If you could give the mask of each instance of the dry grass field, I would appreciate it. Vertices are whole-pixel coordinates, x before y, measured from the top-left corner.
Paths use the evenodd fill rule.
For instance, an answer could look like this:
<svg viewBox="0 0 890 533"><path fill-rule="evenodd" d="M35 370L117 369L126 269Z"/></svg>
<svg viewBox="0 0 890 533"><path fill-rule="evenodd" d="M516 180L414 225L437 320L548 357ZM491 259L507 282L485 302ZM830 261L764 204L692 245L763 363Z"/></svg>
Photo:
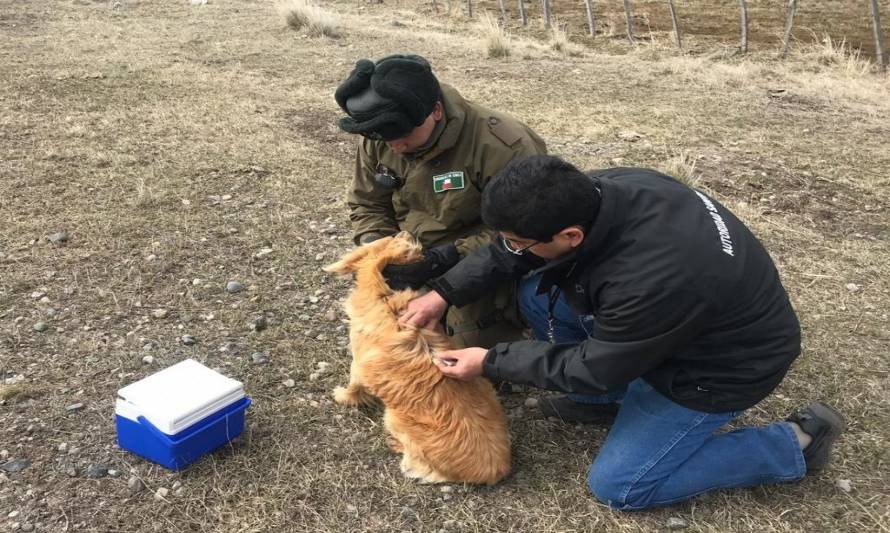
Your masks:
<svg viewBox="0 0 890 533"><path fill-rule="evenodd" d="M678 55L665 39L614 52L615 44L557 50L543 40L511 36L509 57L489 60L477 26L458 16L430 16L430 6L336 2L327 7L340 18L336 37L315 37L288 27L270 2L215 0L200 6L177 0L0 0L0 531L308 531L665 531L671 518L682 519L688 531L890 531L890 144L890 79L830 45L797 46L785 63L775 60L775 50L739 57L725 50ZM796 484L720 492L665 509L635 513L613 512L588 496L585 470L606 434L603 428L569 426L545 419L523 402L541 391L523 391L504 397L514 441L515 473L495 488L422 486L404 479L385 444L379 411L348 411L332 403L329 393L347 374L346 326L339 304L349 285L323 273L319 267L351 247L344 196L350 179L355 140L337 131L333 89L357 59L409 51L429 57L441 79L458 87L468 98L516 114L542 134L552 151L584 167L619 164L655 167L679 173L730 206L762 238L775 259L804 326L804 352L779 390L742 418L745 424L767 423L814 399L829 401L847 414L849 429L828 472ZM116 389L189 356L243 381L254 401L243 438L181 473L170 472L117 449L112 416ZM225 291L229 280L246 285L238 294ZM268 364L254 364L254 352L267 352ZM262 316L268 328L251 327Z"/></svg>

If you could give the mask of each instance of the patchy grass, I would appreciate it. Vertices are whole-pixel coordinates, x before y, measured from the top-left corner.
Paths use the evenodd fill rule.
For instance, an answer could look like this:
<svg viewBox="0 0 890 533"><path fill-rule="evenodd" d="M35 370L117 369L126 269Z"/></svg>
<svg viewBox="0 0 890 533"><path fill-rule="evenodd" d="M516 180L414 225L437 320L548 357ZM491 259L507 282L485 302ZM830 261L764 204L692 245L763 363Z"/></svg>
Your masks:
<svg viewBox="0 0 890 533"><path fill-rule="evenodd" d="M310 35L317 36L338 37L338 19L335 14L325 9L312 0L281 0L276 7L288 26L296 30L305 29Z"/></svg>
<svg viewBox="0 0 890 533"><path fill-rule="evenodd" d="M503 27L499 24L498 19L489 13L485 12L480 17L477 25L479 34L482 36L482 44L489 58L505 58L510 56L511 50L510 39Z"/></svg>
<svg viewBox="0 0 890 533"><path fill-rule="evenodd" d="M33 2L0 5L0 52L11 60L0 64L0 380L15 379L26 391L0 405L0 450L33 462L27 470L0 478L0 510L43 531L509 531L662 531L669 517L682 517L693 531L886 531L890 501L888 485L890 302L890 216L887 77L852 73L839 61L825 62L798 46L785 63L768 56L677 54L667 45L637 54L606 40L573 59L546 49L547 36L515 43L515 54L479 66L478 36L469 22L373 4L327 3L347 30L339 40L314 39L285 27L267 3L213 2L198 11L184 2L130 2L112 9L105 2ZM473 100L517 115L543 135L552 151L585 168L610 164L649 166L689 175L742 217L772 252L804 327L804 352L779 390L744 416L743 424L766 424L815 399L827 400L846 414L850 425L829 471L800 483L720 492L665 509L630 514L610 511L588 496L584 473L607 433L600 428L566 426L540 417L522 402L541 391L524 391L505 398L515 449L515 473L493 488L420 486L404 479L384 441L379 412L342 410L329 400L330 390L347 376L346 327L338 305L349 284L321 273L320 266L351 247L344 197L352 171L356 139L338 132L332 91L358 58L395 52L415 52L429 57L438 75ZM183 472L167 472L117 449L111 417L117 388L190 356L243 381L254 400L243 439ZM97 462L119 469L120 478L86 479L83 471ZM125 481L131 474L143 480L148 490L131 495ZM151 492L177 482L183 489L157 501ZM65 229L70 241L55 246L44 237ZM253 351L269 351L269 365L252 365ZM229 279L249 286L242 294L225 292ZM270 328L254 333L249 323L265 315ZM319 360L331 363L332 372L313 378ZM184 333L199 339L193 347L179 342ZM851 492L838 489L837 480L850 480ZM41 334L31 328L40 320L50 327ZM170 311L165 319L152 316L157 307ZM76 414L64 410L73 403L85 403Z"/></svg>

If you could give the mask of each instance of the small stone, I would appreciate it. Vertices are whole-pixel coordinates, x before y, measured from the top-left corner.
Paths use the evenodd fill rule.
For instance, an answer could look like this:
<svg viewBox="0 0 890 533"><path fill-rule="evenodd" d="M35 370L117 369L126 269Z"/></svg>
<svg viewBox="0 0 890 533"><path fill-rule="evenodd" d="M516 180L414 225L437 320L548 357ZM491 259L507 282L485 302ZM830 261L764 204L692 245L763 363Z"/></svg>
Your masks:
<svg viewBox="0 0 890 533"><path fill-rule="evenodd" d="M287 388L293 388L295 385L295 381L292 379L286 379L282 384Z"/></svg>
<svg viewBox="0 0 890 533"><path fill-rule="evenodd" d="M245 285L237 281L229 281L226 285L226 291L233 294L243 291L245 289Z"/></svg>
<svg viewBox="0 0 890 533"><path fill-rule="evenodd" d="M325 319L331 322L337 321L338 317L336 311L337 310L331 309L330 308L325 315Z"/></svg>
<svg viewBox="0 0 890 533"><path fill-rule="evenodd" d="M846 493L851 493L852 487L851 480L847 479L838 479L836 482L836 486L841 490Z"/></svg>
<svg viewBox="0 0 890 533"><path fill-rule="evenodd" d="M351 504L347 504L346 509L347 512L350 513L357 513L358 510L357 507Z"/></svg>
<svg viewBox="0 0 890 533"><path fill-rule="evenodd" d="M43 291L36 291L31 293L31 295L30 295L32 299L40 299L46 296L46 293Z"/></svg>
<svg viewBox="0 0 890 533"><path fill-rule="evenodd" d="M269 362L269 357L268 353L264 352L254 352L251 356L252 360L254 364L265 364Z"/></svg>
<svg viewBox="0 0 890 533"><path fill-rule="evenodd" d="M157 260L158 256L155 254L150 254L145 257L145 259L146 261L151 262Z"/></svg>
<svg viewBox="0 0 890 533"><path fill-rule="evenodd" d="M160 308L152 311L152 315L154 318L161 319L166 318L170 312L166 309Z"/></svg>
<svg viewBox="0 0 890 533"><path fill-rule="evenodd" d="M643 136L642 134L632 131L623 131L618 134L619 139L629 142L635 142L641 139Z"/></svg>
<svg viewBox="0 0 890 533"><path fill-rule="evenodd" d="M136 493L140 492L144 489L144 485L141 479L135 476L131 476L128 480L127 485L131 493Z"/></svg>
<svg viewBox="0 0 890 533"><path fill-rule="evenodd" d="M670 517L666 524L667 529L672 530L679 530L684 529L688 527L688 523L684 519L677 517Z"/></svg>
<svg viewBox="0 0 890 533"><path fill-rule="evenodd" d="M154 498L158 500L162 500L166 498L167 497L169 493L169 489L163 487L159 487L156 491L154 495Z"/></svg>
<svg viewBox="0 0 890 533"><path fill-rule="evenodd" d="M61 231L48 235L48 240L54 244L58 244L66 242L69 240L69 236L66 231Z"/></svg>
<svg viewBox="0 0 890 533"><path fill-rule="evenodd" d="M14 473L22 471L31 466L31 461L27 459L14 459L7 462L0 466L0 470L10 473Z"/></svg>
<svg viewBox="0 0 890 533"><path fill-rule="evenodd" d="M120 473L118 470L114 469L108 469L107 474L111 477L117 477L121 474Z"/></svg>
<svg viewBox="0 0 890 533"><path fill-rule="evenodd" d="M33 330L37 332L43 332L47 330L48 329L48 325L44 322L38 322L33 325Z"/></svg>
<svg viewBox="0 0 890 533"><path fill-rule="evenodd" d="M204 281L199 278L194 278L191 283L192 283L193 286L197 286L202 284L203 282Z"/></svg>
<svg viewBox="0 0 890 533"><path fill-rule="evenodd" d="M319 298L316 296L310 296L309 298L309 302L314 304L319 302Z"/></svg>
<svg viewBox="0 0 890 533"><path fill-rule="evenodd" d="M143 351L151 351L153 348L154 350L154 344L150 342L145 344L144 344L142 348Z"/></svg>
<svg viewBox="0 0 890 533"><path fill-rule="evenodd" d="M538 399L533 397L529 397L531 398L527 398L524 402L524 406L530 408L536 408L538 405Z"/></svg>
<svg viewBox="0 0 890 533"><path fill-rule="evenodd" d="M849 283L845 286L848 291L853 292L857 292L860 288L857 284L853 283Z"/></svg>
<svg viewBox="0 0 890 533"><path fill-rule="evenodd" d="M175 491L181 487L182 487L182 483L181 482L177 480L172 484L171 489Z"/></svg>
<svg viewBox="0 0 890 533"><path fill-rule="evenodd" d="M64 442L63 442L58 445L57 450L64 453L68 451L68 444Z"/></svg>
<svg viewBox="0 0 890 533"><path fill-rule="evenodd" d="M20 515L20 511L16 510L9 512L7 516L7 517L11 519L15 518Z"/></svg>
<svg viewBox="0 0 890 533"><path fill-rule="evenodd" d="M197 344L197 340L194 336L190 335L183 335L180 339L183 345L187 346L191 346Z"/></svg>
<svg viewBox="0 0 890 533"><path fill-rule="evenodd" d="M142 358L142 363L148 365L152 364L154 361L154 357L150 355L147 355Z"/></svg>
<svg viewBox="0 0 890 533"><path fill-rule="evenodd" d="M251 324L251 329L257 332L263 331L263 330L267 329L268 325L268 321L263 315L254 319Z"/></svg>
<svg viewBox="0 0 890 533"><path fill-rule="evenodd" d="M326 370L330 367L330 363L325 361L318 361L316 364L317 368L322 371Z"/></svg>
<svg viewBox="0 0 890 533"><path fill-rule="evenodd" d="M84 403L76 403L74 404L69 405L65 408L68 413L79 411L84 408Z"/></svg>
<svg viewBox="0 0 890 533"><path fill-rule="evenodd" d="M453 487L449 485L444 485L440 487L440 492L445 493L450 493L454 491Z"/></svg>
<svg viewBox="0 0 890 533"><path fill-rule="evenodd" d="M322 375L317 372L314 372L309 375L309 380L312 381L317 381L321 376Z"/></svg>
<svg viewBox="0 0 890 533"><path fill-rule="evenodd" d="M321 252L321 253L316 254L315 259L317 261L322 261L325 257L325 252Z"/></svg>
<svg viewBox="0 0 890 533"><path fill-rule="evenodd" d="M20 530L23 532L28 533L34 531L35 526L33 524L29 523L22 523L21 526Z"/></svg>
<svg viewBox="0 0 890 533"><path fill-rule="evenodd" d="M270 248L266 247L267 248L263 248L256 253L254 257L257 258L261 258L272 253L274 249Z"/></svg>
<svg viewBox="0 0 890 533"><path fill-rule="evenodd" d="M444 529L449 530L455 528L456 524L457 524L456 520L445 520L442 525Z"/></svg>
<svg viewBox="0 0 890 533"><path fill-rule="evenodd" d="M85 473L85 476L90 479L97 479L105 477L108 473L108 468L103 465L94 465L89 465Z"/></svg>

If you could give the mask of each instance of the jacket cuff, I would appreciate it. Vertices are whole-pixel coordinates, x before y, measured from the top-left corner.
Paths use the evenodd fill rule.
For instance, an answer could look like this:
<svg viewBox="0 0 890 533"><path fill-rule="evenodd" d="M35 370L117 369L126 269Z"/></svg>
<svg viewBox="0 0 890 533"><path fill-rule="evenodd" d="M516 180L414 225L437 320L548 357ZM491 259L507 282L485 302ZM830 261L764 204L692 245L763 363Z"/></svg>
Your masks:
<svg viewBox="0 0 890 533"><path fill-rule="evenodd" d="M499 343L488 350L483 360L482 369L484 375L493 381L504 380L498 371L497 361L507 352L509 344L507 343Z"/></svg>
<svg viewBox="0 0 890 533"><path fill-rule="evenodd" d="M450 306L454 305L449 293L452 288L448 282L442 278L436 278L428 281L426 284L429 288L439 294L448 304Z"/></svg>

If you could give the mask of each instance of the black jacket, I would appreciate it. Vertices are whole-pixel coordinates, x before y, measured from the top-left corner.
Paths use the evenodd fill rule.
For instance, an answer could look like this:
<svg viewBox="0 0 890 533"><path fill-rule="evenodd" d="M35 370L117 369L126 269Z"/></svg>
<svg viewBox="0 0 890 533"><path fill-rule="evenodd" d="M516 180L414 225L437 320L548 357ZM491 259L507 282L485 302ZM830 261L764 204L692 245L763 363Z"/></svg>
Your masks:
<svg viewBox="0 0 890 533"><path fill-rule="evenodd" d="M484 373L490 377L559 391L595 394L618 388L641 376L657 390L681 405L704 412L723 412L746 409L763 399L777 386L800 351L800 326L771 259L759 241L731 212L711 198L653 170L618 168L591 173L592 183L599 182L602 198L600 210L587 237L576 251L539 269L543 275L539 292L558 284L570 305L578 314L595 316L592 339L576 344L552 344L536 340L497 344L484 359ZM477 298L505 278L517 279L530 271L528 259L507 253L497 242L478 250L432 284L453 305L461 306Z"/></svg>

